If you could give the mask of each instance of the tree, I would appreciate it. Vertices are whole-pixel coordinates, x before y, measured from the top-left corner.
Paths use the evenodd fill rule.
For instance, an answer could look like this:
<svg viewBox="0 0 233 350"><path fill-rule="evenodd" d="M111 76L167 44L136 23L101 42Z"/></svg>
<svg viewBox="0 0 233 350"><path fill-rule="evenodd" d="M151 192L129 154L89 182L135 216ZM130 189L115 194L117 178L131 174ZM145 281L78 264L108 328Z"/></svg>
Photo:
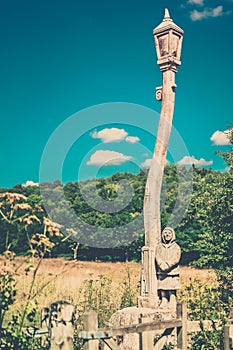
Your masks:
<svg viewBox="0 0 233 350"><path fill-rule="evenodd" d="M199 251L201 256L197 263L201 266L211 266L217 268L222 268L231 267L233 263L233 198L232 193L233 183L233 153L232 146L228 152L218 152L218 154L222 156L230 167L230 172L216 173L214 177L212 176L210 182L206 177L203 183L204 193L196 199L196 204L198 208L198 219L202 222L204 229L196 243L196 247ZM232 128L228 136L231 143L233 142L233 130Z"/></svg>
<svg viewBox="0 0 233 350"><path fill-rule="evenodd" d="M228 165L230 169L228 170L231 172L233 172L233 147L231 146L228 152L220 152L222 151L215 152L218 154L224 159L226 164ZM227 136L229 140L229 141L232 146L233 142L233 128L231 125L231 127L227 132Z"/></svg>

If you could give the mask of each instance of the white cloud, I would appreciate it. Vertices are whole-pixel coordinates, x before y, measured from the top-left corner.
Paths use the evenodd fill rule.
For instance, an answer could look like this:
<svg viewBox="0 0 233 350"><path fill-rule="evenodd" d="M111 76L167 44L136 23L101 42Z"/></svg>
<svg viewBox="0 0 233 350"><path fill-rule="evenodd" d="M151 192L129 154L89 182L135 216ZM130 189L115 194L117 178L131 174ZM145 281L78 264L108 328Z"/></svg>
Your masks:
<svg viewBox="0 0 233 350"><path fill-rule="evenodd" d="M30 180L27 180L25 184L22 184L23 187L34 186L39 186L39 184L34 182Z"/></svg>
<svg viewBox="0 0 233 350"><path fill-rule="evenodd" d="M188 4L195 5L203 6L204 5L204 1L202 0L188 0Z"/></svg>
<svg viewBox="0 0 233 350"><path fill-rule="evenodd" d="M179 165L194 165L192 164L199 166L208 166L213 164L213 160L207 161L203 158L197 159L193 156L184 156L181 160L176 163Z"/></svg>
<svg viewBox="0 0 233 350"><path fill-rule="evenodd" d="M128 134L124 129L112 128L106 128L98 132L96 130L92 133L91 134L92 138L94 138L101 139L103 143L118 142L124 140L128 135Z"/></svg>
<svg viewBox="0 0 233 350"><path fill-rule="evenodd" d="M142 162L140 166L143 168L150 168L151 164L152 158L148 159L146 159L143 163ZM165 162L165 165L168 165L169 163L169 162L167 159Z"/></svg>
<svg viewBox="0 0 233 350"><path fill-rule="evenodd" d="M129 143L134 143L132 144L139 142L140 140L140 138L136 136L127 136L125 140L125 141Z"/></svg>
<svg viewBox="0 0 233 350"><path fill-rule="evenodd" d="M85 164L89 165L102 166L120 165L133 159L133 157L125 155L123 153L107 150L98 150L91 156L89 161Z"/></svg>
<svg viewBox="0 0 233 350"><path fill-rule="evenodd" d="M125 140L126 142L134 144L140 141L140 138L136 136L128 136L128 134L124 129L114 128L106 128L100 131L95 131L91 133L91 136L92 138L101 139L102 143L119 142Z"/></svg>
<svg viewBox="0 0 233 350"><path fill-rule="evenodd" d="M197 11L196 9L192 11L191 10L190 16L193 21L196 21L211 17L216 17L223 16L224 12L223 11L223 6L218 6L215 8L206 8L202 11Z"/></svg>
<svg viewBox="0 0 233 350"><path fill-rule="evenodd" d="M151 163L152 159L150 158L151 159L146 159L143 163L142 162L140 166L143 168L150 168Z"/></svg>
<svg viewBox="0 0 233 350"><path fill-rule="evenodd" d="M213 143L213 144L218 146L227 145L230 143L228 138L229 130L221 131L218 130L214 132L210 139Z"/></svg>

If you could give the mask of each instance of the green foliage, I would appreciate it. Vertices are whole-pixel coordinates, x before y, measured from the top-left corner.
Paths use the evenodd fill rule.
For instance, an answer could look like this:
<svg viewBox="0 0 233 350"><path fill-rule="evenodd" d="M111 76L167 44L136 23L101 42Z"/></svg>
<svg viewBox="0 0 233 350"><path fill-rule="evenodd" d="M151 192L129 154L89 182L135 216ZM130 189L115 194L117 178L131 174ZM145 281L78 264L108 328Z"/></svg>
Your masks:
<svg viewBox="0 0 233 350"><path fill-rule="evenodd" d="M225 309L226 304L221 299L221 288L216 282L216 286L213 286L206 283L202 283L198 280L194 280L184 287L179 293L180 300L185 302L187 305L189 317L192 320L202 320L206 319L211 320L222 319L226 319L228 315Z"/></svg>
<svg viewBox="0 0 233 350"><path fill-rule="evenodd" d="M199 325L202 330L191 335L192 346L189 349L202 350L223 350L223 327L228 317L232 302L232 288L226 289L230 286L228 284L224 285L225 277L229 281L229 275L225 276L219 274L218 281L215 286L211 286L205 283L204 284L196 280L191 282L180 291L180 300L186 302L188 310L189 319L191 320L200 321ZM206 330L204 327L203 320L211 320L212 324L213 330ZM216 321L219 323L217 328Z"/></svg>
<svg viewBox="0 0 233 350"><path fill-rule="evenodd" d="M225 160L225 162L229 167L230 172L233 172L233 149L231 145L230 147L228 152L220 152L222 151L215 152L218 154ZM227 136L229 140L230 144L233 145L233 127L231 124L230 127L227 133Z"/></svg>
<svg viewBox="0 0 233 350"><path fill-rule="evenodd" d="M130 269L126 268L127 275L125 279L121 282L116 291L114 288L112 279L106 277L101 274L98 279L89 279L84 281L79 291L79 301L77 304L76 312L78 316L76 321L78 329L82 329L83 325L83 314L89 310L93 310L98 313L98 317L99 327L105 327L113 313L122 308L136 305L137 301L137 297L139 292L139 286L132 285L131 280L131 274Z"/></svg>
<svg viewBox="0 0 233 350"><path fill-rule="evenodd" d="M136 301L137 289L136 290L135 286L132 286L130 269L127 267L126 266L127 278L122 282L123 286L123 290L121 298L120 309L122 309L128 307L134 306Z"/></svg>
<svg viewBox="0 0 233 350"><path fill-rule="evenodd" d="M115 310L115 305L113 300L109 298L109 292L112 288L112 280L103 276L99 276L98 280L91 279L84 281L84 282L79 292L80 294L80 301L77 306L78 321L79 325L82 325L82 321L84 313L90 310L94 310L98 313L99 321L99 326L102 327L106 324L109 319L111 315Z"/></svg>
<svg viewBox="0 0 233 350"><path fill-rule="evenodd" d="M223 308L226 315L229 315L231 307L232 307L233 303L233 267L231 266L232 267L227 267L224 269L220 269L216 270L218 284L218 288L220 295L220 299L223 305Z"/></svg>
<svg viewBox="0 0 233 350"><path fill-rule="evenodd" d="M232 266L233 260L233 252L232 248L233 244L233 223L232 219L233 215L233 199L232 195L233 177L230 173L225 173L219 176L212 177L211 181L207 181L203 178L204 189L204 193L195 199L196 201L196 205L199 209L197 214L197 218L202 224L203 229L198 238L195 244L195 248L200 252L200 258L198 262L198 266L208 266L220 268L223 268L227 266Z"/></svg>
<svg viewBox="0 0 233 350"><path fill-rule="evenodd" d="M223 336L223 329L216 329L209 331L203 329L202 321L201 323L200 321L200 325L202 329L201 332L199 332L192 336L192 347L188 349L197 350L223 350L223 346L222 342Z"/></svg>
<svg viewBox="0 0 233 350"><path fill-rule="evenodd" d="M74 256L76 242L79 246L76 257L87 260L124 261L130 260L141 261L141 249L144 243L143 202L147 173L141 172L137 175L117 173L110 177L63 185L58 181L42 184L44 198L52 220L61 224L66 228L71 222L71 226L66 231L66 237L62 240L54 237L53 257L69 254ZM194 261L200 267L204 266L222 268L233 265L233 198L232 194L233 182L233 172L216 172L210 169L177 167L176 165L169 165L165 167L163 188L161 201L162 205L161 222L163 227L168 224L176 226L176 237L182 251L182 263L187 264ZM35 230L41 232L43 225L43 218L46 214L43 208L42 212L34 212L41 222L34 222L33 227L19 222L24 214L24 210L17 208L10 220L0 220L0 253L6 250L6 246L11 242L11 249L18 254L24 254L29 249L25 235L31 236ZM23 187L19 185L12 190L18 190L21 196L27 195L27 203L31 208L42 207L42 200L39 188L35 186ZM112 249L93 249L97 238L103 247L108 247L111 240ZM190 195L190 180L193 176L193 193ZM177 225L177 218L183 215L183 220ZM111 231L104 231L109 228L115 228ZM6 192L2 191L2 196L6 196ZM89 242L87 247L86 242L87 236Z"/></svg>

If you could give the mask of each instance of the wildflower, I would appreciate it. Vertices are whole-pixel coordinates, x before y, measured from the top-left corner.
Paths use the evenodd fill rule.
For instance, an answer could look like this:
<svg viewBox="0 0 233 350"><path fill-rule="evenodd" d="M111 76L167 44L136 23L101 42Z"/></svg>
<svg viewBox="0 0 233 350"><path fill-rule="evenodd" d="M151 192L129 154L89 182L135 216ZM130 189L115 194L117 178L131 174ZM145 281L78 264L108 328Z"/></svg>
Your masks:
<svg viewBox="0 0 233 350"><path fill-rule="evenodd" d="M62 228L62 225L59 224L54 222L49 219L45 217L44 218L44 224L46 227L47 232L48 232L51 237L55 235L56 236L58 237L63 235L60 233L60 229Z"/></svg>
<svg viewBox="0 0 233 350"><path fill-rule="evenodd" d="M35 209L39 212L43 212L43 210L40 205L36 204L35 207Z"/></svg>
<svg viewBox="0 0 233 350"><path fill-rule="evenodd" d="M77 234L78 232L71 228L66 230L71 236L77 236Z"/></svg>
<svg viewBox="0 0 233 350"><path fill-rule="evenodd" d="M33 235L31 241L30 239L30 243L33 245L36 245L39 250L43 250L44 252L49 251L53 248L55 244L49 240L49 239L45 234L37 233Z"/></svg>
<svg viewBox="0 0 233 350"><path fill-rule="evenodd" d="M6 259L10 261L14 260L16 254L13 252L9 250L8 250L3 253Z"/></svg>
<svg viewBox="0 0 233 350"><path fill-rule="evenodd" d="M25 203L18 203L14 205L13 209L16 210L20 209L23 210L32 210L32 208L29 204Z"/></svg>
<svg viewBox="0 0 233 350"><path fill-rule="evenodd" d="M35 221L39 223L41 223L41 222L37 216L35 215L31 215L23 219L23 221L26 225L27 226L33 224L33 221Z"/></svg>
<svg viewBox="0 0 233 350"><path fill-rule="evenodd" d="M15 202L16 201L24 200L25 202L27 199L27 197L21 194L17 193L5 192L7 193L2 193L0 194L0 198L4 198L5 200L11 204Z"/></svg>

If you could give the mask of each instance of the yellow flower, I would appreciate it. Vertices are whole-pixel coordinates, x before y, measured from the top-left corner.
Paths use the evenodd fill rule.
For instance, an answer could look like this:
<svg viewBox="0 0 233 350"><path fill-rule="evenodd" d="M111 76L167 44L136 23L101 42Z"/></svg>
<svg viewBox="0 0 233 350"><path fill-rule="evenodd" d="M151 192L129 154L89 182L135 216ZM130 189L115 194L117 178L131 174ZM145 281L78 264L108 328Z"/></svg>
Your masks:
<svg viewBox="0 0 233 350"><path fill-rule="evenodd" d="M58 236L62 236L62 234L60 232L61 227L62 229L62 225L59 224L54 222L49 219L45 217L44 218L44 224L46 227L47 232L52 236L54 235L60 237Z"/></svg>
<svg viewBox="0 0 233 350"><path fill-rule="evenodd" d="M16 210L20 209L25 210L32 210L32 208L29 204L25 203L18 203L14 205L13 209Z"/></svg>
<svg viewBox="0 0 233 350"><path fill-rule="evenodd" d="M33 221L37 221L39 223L41 222L37 216L35 215L31 215L23 219L23 222L27 224L25 225L29 225L33 224Z"/></svg>
<svg viewBox="0 0 233 350"><path fill-rule="evenodd" d="M27 197L21 194L17 193L5 192L7 193L2 193L0 194L0 198L4 198L5 200L11 204L15 202L16 201L24 200L25 202L27 199Z"/></svg>
<svg viewBox="0 0 233 350"><path fill-rule="evenodd" d="M30 241L31 244L36 245L39 250L45 251L49 251L53 248L55 244L49 240L49 239L45 234L37 233L34 235L33 235L31 240Z"/></svg>

